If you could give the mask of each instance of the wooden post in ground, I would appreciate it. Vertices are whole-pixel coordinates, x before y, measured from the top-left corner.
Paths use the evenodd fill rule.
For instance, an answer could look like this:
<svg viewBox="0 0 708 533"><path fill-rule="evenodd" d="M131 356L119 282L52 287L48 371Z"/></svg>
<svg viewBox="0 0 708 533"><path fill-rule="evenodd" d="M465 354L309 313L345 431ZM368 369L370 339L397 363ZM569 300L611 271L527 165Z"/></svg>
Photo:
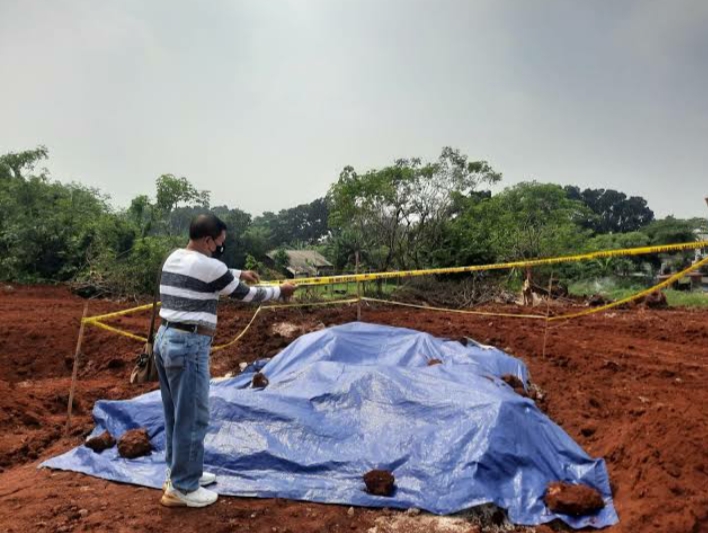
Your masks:
<svg viewBox="0 0 708 533"><path fill-rule="evenodd" d="M547 340L549 323L550 309L550 302L552 290L553 276L553 272L551 269L551 275L550 275L546 306L546 318L544 322L544 332L542 354L542 359L543 357L545 360L546 354Z"/></svg>
<svg viewBox="0 0 708 533"><path fill-rule="evenodd" d="M85 324L84 319L86 318L88 311L88 302L86 302L83 311L77 343L74 358L71 382L67 410L67 419L65 429L65 436L68 436L71 426L71 421L73 402L78 371L79 359L85 328Z"/></svg>
<svg viewBox="0 0 708 533"><path fill-rule="evenodd" d="M357 321L361 321L361 285L358 279L356 283L357 291ZM359 251L356 251L355 256L355 274L358 275L359 271L359 266L360 258Z"/></svg>

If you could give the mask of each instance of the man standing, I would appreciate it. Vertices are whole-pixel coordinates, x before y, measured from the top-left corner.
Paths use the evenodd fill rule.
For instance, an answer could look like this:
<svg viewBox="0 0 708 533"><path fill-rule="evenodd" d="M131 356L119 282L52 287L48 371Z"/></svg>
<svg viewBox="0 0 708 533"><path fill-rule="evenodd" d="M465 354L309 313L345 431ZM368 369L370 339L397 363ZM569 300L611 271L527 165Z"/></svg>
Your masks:
<svg viewBox="0 0 708 533"><path fill-rule="evenodd" d="M223 254L227 226L214 214L196 216L190 224L190 239L186 248L174 251L163 264L160 286L162 304L160 314L162 321L155 340L155 356L165 417L166 460L168 472L161 503L170 507L203 507L213 504L218 498L217 493L202 487L216 482L216 475L203 471L204 441L209 423L209 354L217 323L217 302L220 295L227 295L245 302L257 303L282 297L287 300L297 288L289 283L276 287L250 287L243 282L256 283L260 280L256 272L231 270L217 258Z"/></svg>

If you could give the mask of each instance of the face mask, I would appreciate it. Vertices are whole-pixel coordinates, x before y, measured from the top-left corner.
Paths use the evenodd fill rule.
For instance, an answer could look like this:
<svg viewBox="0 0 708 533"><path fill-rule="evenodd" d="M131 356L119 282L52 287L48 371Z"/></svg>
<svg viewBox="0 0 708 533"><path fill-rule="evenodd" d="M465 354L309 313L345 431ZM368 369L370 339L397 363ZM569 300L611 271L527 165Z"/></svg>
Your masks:
<svg viewBox="0 0 708 533"><path fill-rule="evenodd" d="M225 250L225 245L223 244L221 245L217 245L216 249L211 254L212 258L218 259L222 256Z"/></svg>

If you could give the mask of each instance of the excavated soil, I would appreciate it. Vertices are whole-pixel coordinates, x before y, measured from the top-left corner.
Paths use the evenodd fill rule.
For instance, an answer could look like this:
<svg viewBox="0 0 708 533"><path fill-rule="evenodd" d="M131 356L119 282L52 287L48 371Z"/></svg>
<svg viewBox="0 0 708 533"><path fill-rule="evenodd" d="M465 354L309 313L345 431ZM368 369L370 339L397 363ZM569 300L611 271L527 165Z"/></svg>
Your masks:
<svg viewBox="0 0 708 533"><path fill-rule="evenodd" d="M527 362L534 383L544 394L544 410L591 455L606 458L621 524L608 529L609 533L708 533L708 410L708 389L705 385L708 363L708 311L635 308L604 313L553 325L549 328L545 358L543 354L543 324L520 319L439 313L388 307L363 307L362 320L412 328L453 339L469 337L501 348ZM159 506L159 491L106 481L73 473L37 469L38 462L82 443L92 428L91 409L97 399L126 399L155 388L155 384L129 385L128 379L134 358L142 348L141 343L90 327L83 344L71 429L65 437L66 409L74 350L84 301L62 287L39 286L0 291L0 532L129 531L159 532L179 529L183 531L295 533L388 530L399 512L273 499L222 498L213 506L204 510L168 509ZM265 311L239 343L213 356L211 373L216 376L238 371L240 363L274 355L298 335L318 327L351 322L357 315L354 307ZM230 304L221 306L217 344L231 339L246 326L255 309ZM149 319L149 313L114 320L110 323L144 335ZM91 301L90 315L132 307L136 302ZM301 330L293 339L272 330L273 323L295 323ZM515 306L499 306L485 309L516 313ZM543 526L535 529L545 533L563 528ZM408 524L397 531L414 531ZM406 515L402 523L418 517Z"/></svg>
<svg viewBox="0 0 708 533"><path fill-rule="evenodd" d="M366 490L371 494L387 497L392 495L394 492L395 478L390 471L382 470L371 470L364 475L363 479L366 486Z"/></svg>
<svg viewBox="0 0 708 533"><path fill-rule="evenodd" d="M269 382L268 378L261 372L257 372L252 379L252 388L264 388L268 386Z"/></svg>
<svg viewBox="0 0 708 533"><path fill-rule="evenodd" d="M503 381L508 385L518 394L522 396L527 396L527 394L523 382L517 376L509 374L501 376L502 381Z"/></svg>
<svg viewBox="0 0 708 533"><path fill-rule="evenodd" d="M125 432L120 438L117 445L120 456L131 459L147 455L151 453L152 448L146 428L137 428Z"/></svg>
<svg viewBox="0 0 708 533"><path fill-rule="evenodd" d="M548 508L554 512L574 516L582 516L594 514L605 507L601 494L596 490L586 485L578 484L572 484L560 482L552 482L547 488L544 500Z"/></svg>
<svg viewBox="0 0 708 533"><path fill-rule="evenodd" d="M108 431L104 431L103 433L95 437L89 439L85 442L85 446L89 448L96 453L100 453L107 449L111 448L116 445L116 441L113 437Z"/></svg>

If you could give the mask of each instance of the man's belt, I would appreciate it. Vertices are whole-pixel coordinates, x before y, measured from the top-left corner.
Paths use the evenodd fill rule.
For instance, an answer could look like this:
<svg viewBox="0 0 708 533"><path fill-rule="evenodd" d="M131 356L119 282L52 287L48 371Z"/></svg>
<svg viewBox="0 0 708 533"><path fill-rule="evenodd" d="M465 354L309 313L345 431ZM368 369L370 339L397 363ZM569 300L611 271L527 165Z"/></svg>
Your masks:
<svg viewBox="0 0 708 533"><path fill-rule="evenodd" d="M205 335L211 337L215 336L215 330L201 325L191 324L162 320L162 325L166 328L178 329L182 331L189 332L201 335Z"/></svg>

